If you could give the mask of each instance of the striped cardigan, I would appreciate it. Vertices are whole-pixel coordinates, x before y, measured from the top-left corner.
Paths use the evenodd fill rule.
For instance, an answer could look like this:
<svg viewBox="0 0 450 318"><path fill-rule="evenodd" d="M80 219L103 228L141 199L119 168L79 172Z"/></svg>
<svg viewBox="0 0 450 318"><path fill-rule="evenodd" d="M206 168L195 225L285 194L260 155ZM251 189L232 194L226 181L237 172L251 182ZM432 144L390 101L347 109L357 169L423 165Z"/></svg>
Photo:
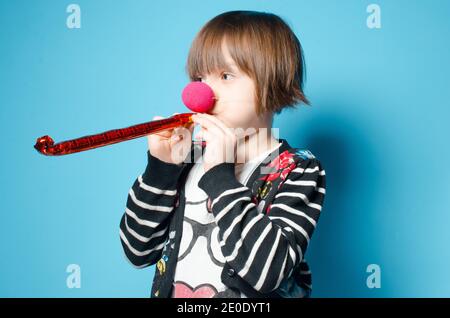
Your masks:
<svg viewBox="0 0 450 318"><path fill-rule="evenodd" d="M282 145L264 160L251 176L246 185L239 183L235 176L233 163L223 163L212 168L202 176L198 185L209 197L212 212L219 228L220 246L226 262L221 275L222 282L229 287L239 290L250 297L295 297L305 291L310 295L312 288L310 271L304 257L321 212L325 195L325 172L320 162L310 151L291 148L287 142L281 139ZM126 256L133 266L140 269L157 263L152 289L151 297L170 297L182 231L182 224L184 213L184 182L192 163L185 163L178 165L166 163L154 157L147 151L148 163L144 173L137 178L129 191L125 210L120 223L120 238Z"/></svg>

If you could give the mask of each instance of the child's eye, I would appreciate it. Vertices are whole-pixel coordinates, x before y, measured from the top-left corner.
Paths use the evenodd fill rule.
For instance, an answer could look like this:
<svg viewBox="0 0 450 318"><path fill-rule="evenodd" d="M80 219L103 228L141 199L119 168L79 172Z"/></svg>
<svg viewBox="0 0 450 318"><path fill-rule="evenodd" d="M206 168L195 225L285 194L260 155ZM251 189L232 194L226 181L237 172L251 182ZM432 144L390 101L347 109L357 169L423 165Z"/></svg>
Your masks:
<svg viewBox="0 0 450 318"><path fill-rule="evenodd" d="M221 77L223 80L229 80L233 78L233 75L228 73L223 73Z"/></svg>
<svg viewBox="0 0 450 318"><path fill-rule="evenodd" d="M200 82L202 81L202 78L199 76L195 77L194 77L193 81Z"/></svg>

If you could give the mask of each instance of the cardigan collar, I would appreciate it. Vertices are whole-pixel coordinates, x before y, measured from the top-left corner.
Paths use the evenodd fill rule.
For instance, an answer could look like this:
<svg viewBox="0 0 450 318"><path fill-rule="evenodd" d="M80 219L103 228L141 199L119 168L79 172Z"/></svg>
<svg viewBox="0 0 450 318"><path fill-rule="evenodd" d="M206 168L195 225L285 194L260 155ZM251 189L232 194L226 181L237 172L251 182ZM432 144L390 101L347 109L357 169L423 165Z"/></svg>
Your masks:
<svg viewBox="0 0 450 318"><path fill-rule="evenodd" d="M250 187L259 176L260 178L262 168L268 165L280 154L292 148L285 139L277 139L282 144L275 149L265 157L262 161L254 171L248 180L246 186ZM191 157L191 162L186 164L188 169L189 171L193 164L198 158L198 157L202 155L204 146L201 146L192 144L191 151L189 155L187 155Z"/></svg>
<svg viewBox="0 0 450 318"><path fill-rule="evenodd" d="M281 139L277 140L282 144L274 150L269 154L266 157L258 166L253 172L249 179L248 180L246 186L250 188L252 188L253 183L255 182L257 178L261 176L261 172L263 167L265 167L271 163L278 155L292 148L285 139Z"/></svg>

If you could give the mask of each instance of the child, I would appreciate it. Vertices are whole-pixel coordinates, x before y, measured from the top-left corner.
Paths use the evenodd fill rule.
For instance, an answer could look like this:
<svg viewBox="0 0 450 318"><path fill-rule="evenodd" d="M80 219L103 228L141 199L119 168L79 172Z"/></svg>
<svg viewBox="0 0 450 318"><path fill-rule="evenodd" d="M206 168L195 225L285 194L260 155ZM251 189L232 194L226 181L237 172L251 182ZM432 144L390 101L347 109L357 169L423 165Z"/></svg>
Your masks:
<svg viewBox="0 0 450 318"><path fill-rule="evenodd" d="M320 215L325 195L325 170L310 151L294 149L283 139L277 140L271 131L273 114L299 103L310 104L302 91L304 66L301 46L296 36L281 18L272 14L249 11L233 11L221 14L207 23L195 38L188 56L187 69L191 80L204 82L212 88L217 99L213 109L207 114L195 114L192 121L201 128L196 138L206 141L206 147L193 146L191 136L193 125L187 130L178 129L148 136L148 164L143 174L138 177L129 192L125 211L120 224L120 237L127 258L135 267L142 268L157 263L151 297L309 297L311 292L311 276L304 255ZM188 149L177 156L174 149Z"/></svg>

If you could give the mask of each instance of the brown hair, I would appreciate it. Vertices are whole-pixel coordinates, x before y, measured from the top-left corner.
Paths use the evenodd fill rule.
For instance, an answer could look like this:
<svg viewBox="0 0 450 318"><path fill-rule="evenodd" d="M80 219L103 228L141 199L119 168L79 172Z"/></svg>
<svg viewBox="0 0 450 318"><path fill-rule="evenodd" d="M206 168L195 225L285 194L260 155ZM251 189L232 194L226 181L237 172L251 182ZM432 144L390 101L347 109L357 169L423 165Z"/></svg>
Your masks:
<svg viewBox="0 0 450 318"><path fill-rule="evenodd" d="M227 68L222 52L222 42L225 40L231 56L239 68L255 82L257 114L261 114L267 111L280 113L283 108L294 107L298 103L310 104L303 91L303 82L305 67L303 52L300 42L289 26L279 17L275 14L251 11L231 11L220 14L208 22L199 32L195 38L190 49L186 66L186 70L191 80L195 80L201 74L208 74L218 70Z"/></svg>

